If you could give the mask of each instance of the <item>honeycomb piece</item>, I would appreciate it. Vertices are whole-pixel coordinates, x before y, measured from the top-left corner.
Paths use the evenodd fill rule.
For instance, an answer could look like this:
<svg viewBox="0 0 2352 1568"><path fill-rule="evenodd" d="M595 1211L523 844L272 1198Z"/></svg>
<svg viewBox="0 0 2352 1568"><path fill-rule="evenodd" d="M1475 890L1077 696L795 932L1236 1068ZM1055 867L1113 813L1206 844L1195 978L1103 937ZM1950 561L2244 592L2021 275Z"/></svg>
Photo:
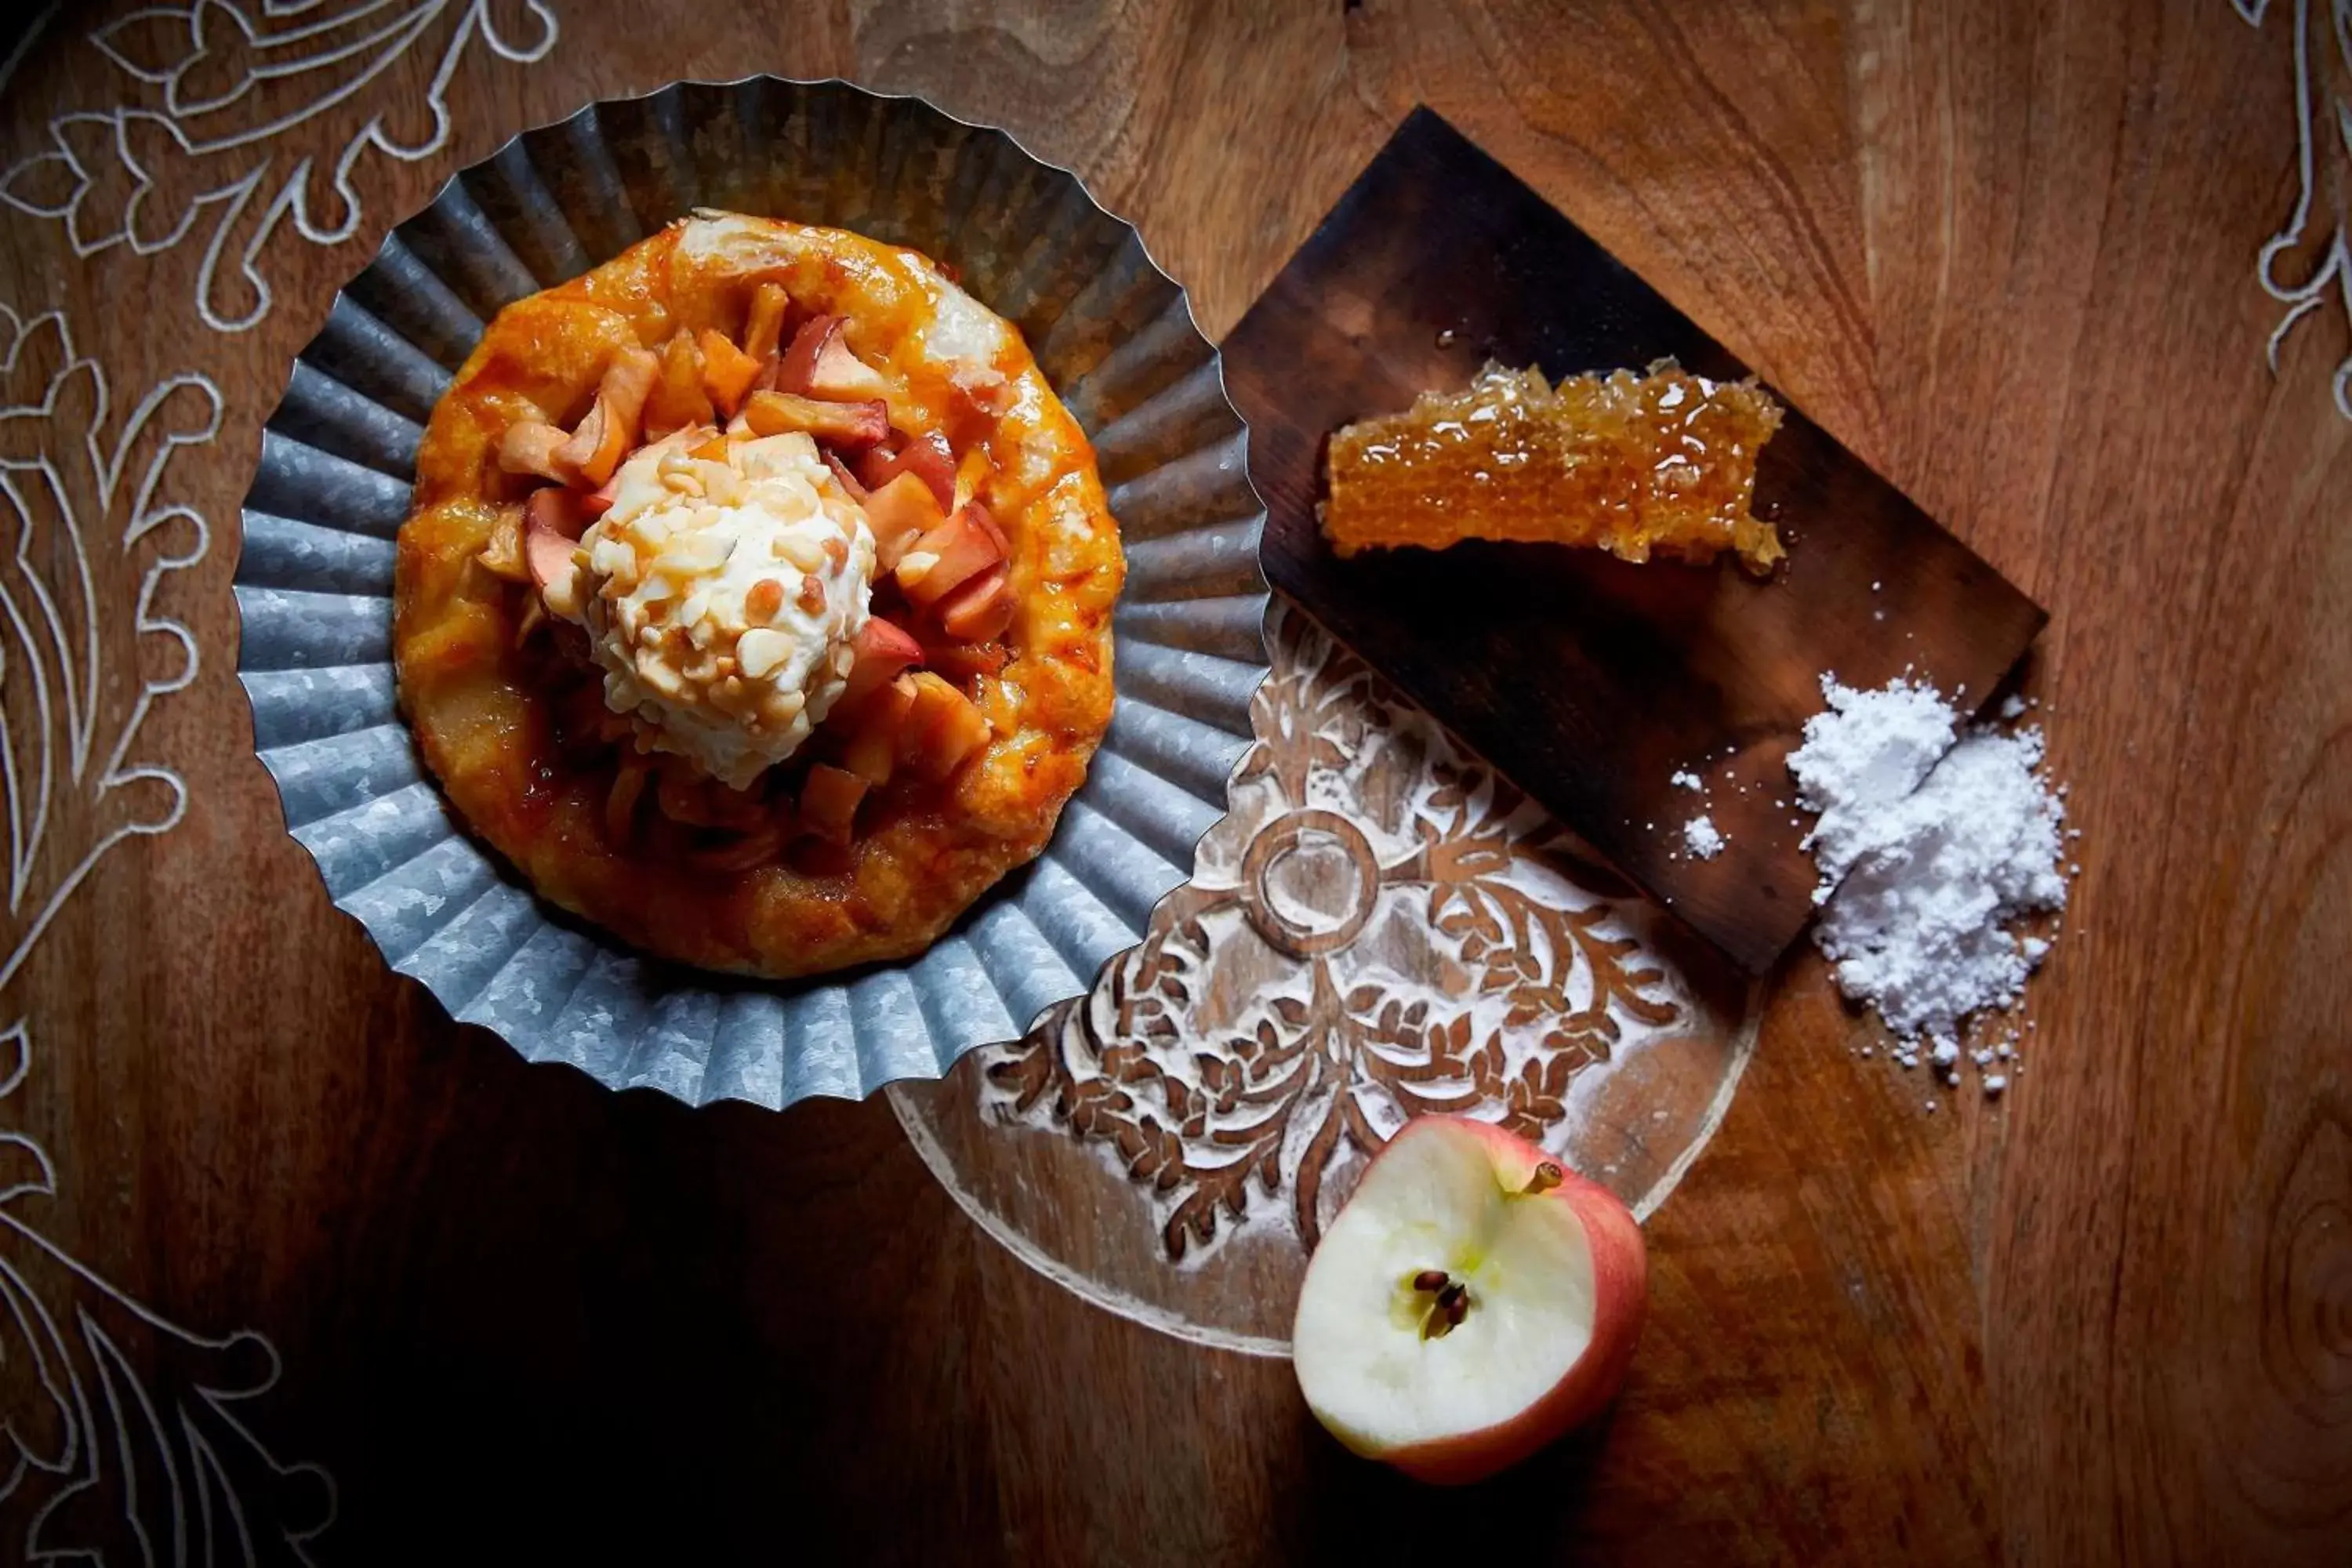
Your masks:
<svg viewBox="0 0 2352 1568"><path fill-rule="evenodd" d="M1570 377L1552 388L1538 368L1512 371L1490 363L1464 392L1423 393L1408 412L1350 424L1332 435L1328 454L1329 498L1322 511L1322 530L1341 557L1367 548L1443 547L1471 538L1596 547L1637 563L1656 552L1703 564L1728 547L1759 574L1784 555L1772 526L1750 515L1757 456L1782 420L1782 408L1754 383L1720 384L1685 374L1672 360L1660 360L1641 376L1625 370Z"/></svg>

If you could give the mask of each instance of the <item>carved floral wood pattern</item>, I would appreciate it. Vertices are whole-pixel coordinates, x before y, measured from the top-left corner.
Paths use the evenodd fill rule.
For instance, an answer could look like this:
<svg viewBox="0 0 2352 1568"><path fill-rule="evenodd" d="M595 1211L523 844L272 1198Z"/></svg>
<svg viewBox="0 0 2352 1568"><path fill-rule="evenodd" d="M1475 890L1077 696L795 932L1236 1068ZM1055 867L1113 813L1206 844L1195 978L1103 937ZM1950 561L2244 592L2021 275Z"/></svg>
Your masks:
<svg viewBox="0 0 2352 1568"><path fill-rule="evenodd" d="M2277 9L2288 12L2296 99L2297 194L2278 231L2258 251L2257 281L2271 298L2286 307L2266 342L2267 363L2275 375L2283 345L2295 328L2335 299L2344 323L2352 327L2352 0L2280 0ZM2330 383L2336 407L2346 419L2352 419L2352 353L2337 364ZM2261 28L2273 8L2273 0L2231 0L2247 24Z"/></svg>
<svg viewBox="0 0 2352 1568"><path fill-rule="evenodd" d="M1014 1119L1042 1114L1113 1149L1133 1179L1150 1183L1168 1205L1160 1240L1171 1261L1217 1237L1220 1215L1244 1217L1251 1187L1285 1197L1304 1246L1318 1238L1324 1174L1342 1142L1370 1155L1410 1116L1435 1111L1477 1114L1538 1141L1564 1120L1570 1080L1610 1056L1628 1023L1658 1026L1677 1017L1656 960L1622 929L1611 900L1634 895L1589 859L1510 784L1458 752L1360 662L1296 610L1282 610L1275 625L1283 660L1257 700L1261 740L1234 781L1236 821L1247 844L1234 875L1208 850L1200 877L1161 910L1141 947L1113 964L1087 1001L986 1062L985 1081ZM1207 1004L1211 971L1235 943L1276 956L1286 968L1231 1021ZM1378 774L1351 815L1315 803L1365 773ZM1381 963L1403 949L1416 984L1398 987ZM1580 908L1551 900L1574 889L1591 896Z"/></svg>
<svg viewBox="0 0 2352 1568"><path fill-rule="evenodd" d="M50 145L0 173L0 199L26 215L61 221L75 255L86 258L121 243L148 257L194 239L202 248L193 300L203 321L216 331L243 331L263 321L275 302L266 256L284 219L311 246L336 246L355 237L363 224L362 182L372 153L411 163L437 154L450 139L449 84L460 60L476 44L516 64L543 59L559 37L555 13L540 0L348 0L323 12L294 0L194 0L184 9L141 8L101 25L89 38L121 73L124 102L61 115L48 125ZM436 61L423 94L376 89L415 54Z"/></svg>
<svg viewBox="0 0 2352 1568"><path fill-rule="evenodd" d="M1055 1010L1020 1043L987 1049L944 1087L902 1086L892 1096L917 1145L969 1212L1035 1267L1118 1311L1230 1348L1277 1352L1288 1284L1368 1158L1412 1115L1453 1111L1502 1123L1562 1154L1647 1212L1704 1142L1737 1081L1751 1037L1745 985L1540 810L1295 607L1278 604L1270 624L1275 668L1253 708L1257 743L1235 775L1231 814L1202 840L1192 881L1160 906L1140 947L1110 963L1087 999ZM1149 1225L1149 1247L1106 1249L1027 1202L1037 1136L1072 1146L1128 1198L1097 1205L1090 1226Z"/></svg>
<svg viewBox="0 0 2352 1568"><path fill-rule="evenodd" d="M280 1461L241 1409L278 1383L281 1358L269 1337L249 1329L215 1335L184 1326L79 1260L43 1228L43 1209L63 1199L55 1162L21 1117L35 1066L33 999L14 984L53 920L111 849L178 826L189 803L183 776L141 745L151 707L196 680L200 650L174 605L170 579L205 560L213 533L173 460L184 449L216 450L225 399L207 374L172 374L122 406L98 356L80 353L64 314L0 307L0 796L5 796L6 887L0 928L0 1539L27 1560L100 1560L126 1544L149 1562L305 1563L336 1512L334 1480L320 1465ZM48 144L0 173L0 198L25 215L60 221L73 254L86 258L117 245L159 260L193 236L203 245L192 283L197 317L217 332L251 328L272 308L266 253L284 217L312 246L349 240L363 223L358 175L372 150L411 162L436 153L450 135L446 93L456 62L477 40L509 61L541 58L555 41L554 17L536 1L434 0L336 7L200 0L184 10L144 9L104 24L88 39L125 75L126 101L61 114L48 124ZM438 51L429 89L413 102L366 90L415 48Z"/></svg>
<svg viewBox="0 0 2352 1568"><path fill-rule="evenodd" d="M56 311L29 320L0 309L0 793L6 798L6 897L0 924L0 1367L7 1397L0 1425L0 1509L23 1525L19 1546L26 1560L70 1559L135 1541L147 1561L308 1563L307 1542L332 1521L334 1484L319 1466L280 1462L234 1408L276 1385L280 1361L269 1339L250 1330L215 1336L184 1327L83 1264L42 1228L43 1210L63 1198L54 1161L20 1116L35 1058L27 997L13 983L57 913L110 849L177 826L188 803L184 780L141 744L152 705L190 686L201 667L196 641L173 614L169 580L204 560L212 538L204 515L179 500L178 454L215 441L223 398L205 375L169 376L126 408L115 405L103 367L78 352L68 321Z"/></svg>

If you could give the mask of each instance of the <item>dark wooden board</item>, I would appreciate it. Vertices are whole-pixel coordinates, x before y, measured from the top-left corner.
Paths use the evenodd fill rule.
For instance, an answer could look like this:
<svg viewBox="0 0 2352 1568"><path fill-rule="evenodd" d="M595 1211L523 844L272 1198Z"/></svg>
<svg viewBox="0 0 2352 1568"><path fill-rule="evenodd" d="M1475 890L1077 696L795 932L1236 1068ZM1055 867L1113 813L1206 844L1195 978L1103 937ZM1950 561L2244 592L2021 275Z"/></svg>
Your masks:
<svg viewBox="0 0 2352 1568"><path fill-rule="evenodd" d="M1462 385L1489 358L1559 375L1671 358L1711 379L1745 378L1748 367L1515 176L1425 107L1414 110L1224 343L1228 385L1251 426L1251 472L1270 510L1264 554L1269 578L1706 935L1753 971L1769 967L1807 921L1815 877L1783 762L1821 702L1821 673L1872 687L1912 667L1944 690L1981 703L2040 631L2045 613L1793 405L1759 461L1756 510L1780 525L1790 556L1784 572L1759 582L1726 562L1710 570L1662 563L1635 567L1595 552L1486 542L1336 558L1317 531L1321 440L1346 421L1405 406L1423 388ZM1682 825L1703 807L1728 842L1707 861L1683 852ZM1706 800L1668 782L1681 769L1707 780Z"/></svg>

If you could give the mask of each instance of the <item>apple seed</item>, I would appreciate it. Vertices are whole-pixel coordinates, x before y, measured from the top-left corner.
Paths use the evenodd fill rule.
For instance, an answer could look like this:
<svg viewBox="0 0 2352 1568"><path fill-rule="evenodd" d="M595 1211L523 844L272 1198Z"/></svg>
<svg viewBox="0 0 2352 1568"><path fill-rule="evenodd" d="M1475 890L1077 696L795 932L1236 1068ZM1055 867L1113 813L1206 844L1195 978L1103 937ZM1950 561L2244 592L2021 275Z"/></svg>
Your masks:
<svg viewBox="0 0 2352 1568"><path fill-rule="evenodd" d="M1525 1195L1539 1194L1560 1185L1564 1179L1563 1168L1556 1163L1547 1161L1538 1165L1524 1191Z"/></svg>

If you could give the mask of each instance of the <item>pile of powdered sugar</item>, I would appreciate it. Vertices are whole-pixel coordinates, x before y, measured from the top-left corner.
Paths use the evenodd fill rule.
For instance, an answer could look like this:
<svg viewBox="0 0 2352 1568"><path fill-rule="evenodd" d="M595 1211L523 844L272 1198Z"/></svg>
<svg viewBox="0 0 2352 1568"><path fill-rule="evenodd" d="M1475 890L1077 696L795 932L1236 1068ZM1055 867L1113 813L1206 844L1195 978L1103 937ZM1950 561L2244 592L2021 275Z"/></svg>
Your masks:
<svg viewBox="0 0 2352 1568"><path fill-rule="evenodd" d="M1876 1010L1897 1039L1896 1059L1915 1066L1923 1051L1954 1080L1959 1072L1959 1034L1971 1014L2015 1005L2049 944L2017 929L2027 917L2063 909L2067 892L2061 868L2063 805L2040 773L2043 741L2037 728L1961 727L1959 713L1927 683L1898 679L1882 689L1856 691L1823 676L1827 710L1807 722L1804 743L1787 759L1801 805L1820 815L1806 841L1818 868L1816 943L1832 963L1842 992ZM2011 1059L2007 1046L1971 1053L1979 1069ZM2007 1083L2006 1073L1987 1073L1983 1087L1995 1094Z"/></svg>

